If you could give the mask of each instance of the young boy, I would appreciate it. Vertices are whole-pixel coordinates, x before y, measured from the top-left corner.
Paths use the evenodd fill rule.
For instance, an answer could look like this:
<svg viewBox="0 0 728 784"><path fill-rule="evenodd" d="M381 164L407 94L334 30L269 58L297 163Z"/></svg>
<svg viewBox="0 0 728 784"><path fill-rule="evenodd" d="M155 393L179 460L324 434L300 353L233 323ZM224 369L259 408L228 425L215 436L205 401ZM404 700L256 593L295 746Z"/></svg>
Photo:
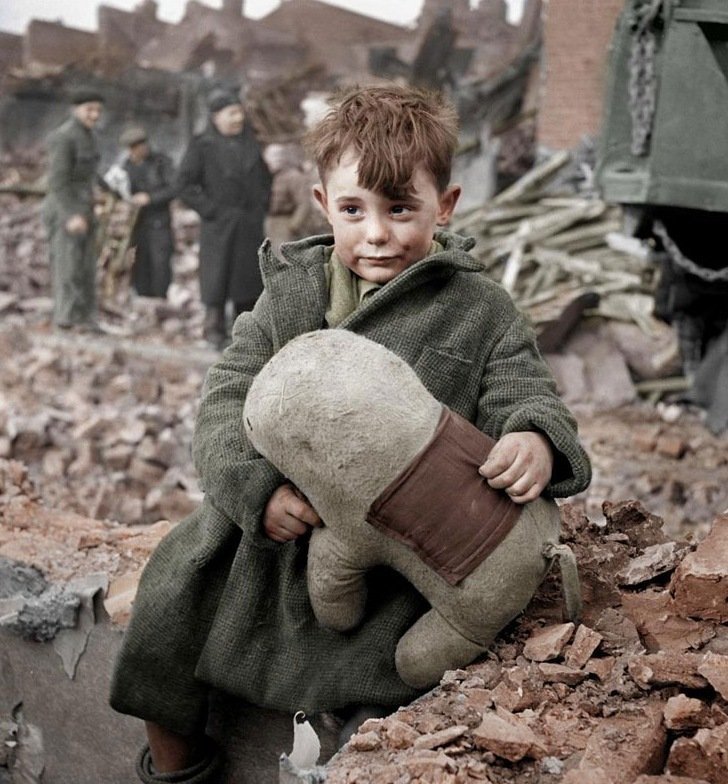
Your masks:
<svg viewBox="0 0 728 784"><path fill-rule="evenodd" d="M278 470L253 451L240 426L244 401L251 382L267 360L292 338L307 331L333 327L351 330L385 345L413 367L431 394L498 440L480 473L521 504L541 495L566 496L584 489L590 478L589 462L578 441L575 422L556 395L551 375L536 349L533 334L503 289L489 279L468 252L473 241L437 230L452 216L461 188L448 182L458 129L453 109L435 96L402 86L355 89L343 95L310 135L309 144L321 177L314 194L332 226L333 236L284 244L280 260L264 242L260 260L265 288L253 311L237 318L232 344L208 373L194 438L194 458L206 495L202 508L184 521L161 543L144 573L112 687L112 707L146 719L151 752L144 751L138 768L144 782L160 781L155 772L181 771L174 781L213 781L214 755L204 737L206 696L212 686L259 705L282 710L328 711L364 704L394 707L418 695L397 676L393 657L397 641L427 607L421 597L401 578L385 568L371 575L369 604L363 624L344 635L317 626L304 586L308 531L322 523L316 512Z"/></svg>

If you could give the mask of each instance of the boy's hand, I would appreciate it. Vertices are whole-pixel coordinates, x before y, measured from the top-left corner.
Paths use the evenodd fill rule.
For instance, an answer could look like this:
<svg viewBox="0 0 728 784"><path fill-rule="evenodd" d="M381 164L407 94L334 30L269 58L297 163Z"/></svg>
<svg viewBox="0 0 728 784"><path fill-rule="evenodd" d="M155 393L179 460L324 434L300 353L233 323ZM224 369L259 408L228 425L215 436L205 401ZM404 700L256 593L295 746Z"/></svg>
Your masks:
<svg viewBox="0 0 728 784"><path fill-rule="evenodd" d="M264 530L268 538L280 543L292 541L308 531L310 527L318 527L322 525L321 519L302 493L291 484L284 484L277 488L270 497L265 509L263 523Z"/></svg>
<svg viewBox="0 0 728 784"><path fill-rule="evenodd" d="M479 469L479 473L488 480L488 484L495 489L504 489L514 502L524 504L537 499L551 478L553 467L553 454L549 440L544 436L535 432L527 431L508 433L498 440L485 462Z"/></svg>

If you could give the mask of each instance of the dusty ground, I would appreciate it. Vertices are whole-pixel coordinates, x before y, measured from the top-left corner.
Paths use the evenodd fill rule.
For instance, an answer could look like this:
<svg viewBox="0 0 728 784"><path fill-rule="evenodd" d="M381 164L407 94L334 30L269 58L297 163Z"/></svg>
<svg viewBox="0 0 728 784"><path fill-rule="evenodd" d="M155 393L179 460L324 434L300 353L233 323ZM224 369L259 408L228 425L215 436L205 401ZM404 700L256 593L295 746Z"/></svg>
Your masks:
<svg viewBox="0 0 728 784"><path fill-rule="evenodd" d="M673 609L668 583L676 567L728 507L728 455L726 436L716 437L704 428L698 411L637 401L608 411L589 404L575 407L583 439L594 465L594 482L564 512L586 579L587 614L582 628L572 629L544 660L524 655L524 644L540 627L559 626L558 585L552 579L525 617L510 629L487 659L464 672L453 673L427 698L368 728L331 767L331 783L492 782L631 784L640 772L662 773L670 750L673 772L718 784L728 783L726 745L725 625L717 618L691 620ZM94 338L54 334L51 325L46 250L36 202L0 195L0 459L0 556L36 566L52 581L101 570L118 580L117 594L130 590L156 541L199 502L200 494L190 456L190 438L205 369L216 356L201 340L201 309L197 300L195 230L189 213L178 211L174 285L167 302L128 298L123 290L102 314L115 333ZM666 569L635 585L618 586L615 575L650 546L676 540L692 542ZM702 656L661 680L646 673L664 664L644 659L661 651ZM598 643L583 662L568 658L576 633ZM622 779L604 772L625 755L631 749ZM653 620L677 631L678 642L662 640ZM686 706L678 700L668 721L664 706L676 698L698 701ZM655 763L642 768L634 759L652 756ZM640 499L642 509L619 504L626 499ZM645 510L662 519L662 529ZM124 607L115 618L123 623Z"/></svg>

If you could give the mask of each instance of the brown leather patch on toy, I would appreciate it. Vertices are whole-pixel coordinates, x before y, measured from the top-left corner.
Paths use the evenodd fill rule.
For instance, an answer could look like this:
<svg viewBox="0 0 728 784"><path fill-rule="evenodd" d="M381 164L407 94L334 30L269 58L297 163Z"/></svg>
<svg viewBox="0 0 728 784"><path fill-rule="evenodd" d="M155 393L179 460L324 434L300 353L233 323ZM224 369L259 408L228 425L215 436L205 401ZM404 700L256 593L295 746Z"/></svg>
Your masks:
<svg viewBox="0 0 728 784"><path fill-rule="evenodd" d="M521 510L504 492L493 490L478 471L496 442L458 414L445 407L432 439L395 480L382 492L369 509L367 521L386 535L405 544L451 585L456 585L476 568L503 540L517 521Z"/></svg>

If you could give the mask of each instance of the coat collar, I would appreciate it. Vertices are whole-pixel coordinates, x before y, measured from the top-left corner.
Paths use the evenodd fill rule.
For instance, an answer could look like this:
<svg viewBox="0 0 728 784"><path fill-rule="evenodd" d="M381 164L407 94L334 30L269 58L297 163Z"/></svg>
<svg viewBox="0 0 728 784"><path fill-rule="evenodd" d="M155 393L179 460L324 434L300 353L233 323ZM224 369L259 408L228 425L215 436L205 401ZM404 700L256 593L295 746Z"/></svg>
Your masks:
<svg viewBox="0 0 728 784"><path fill-rule="evenodd" d="M260 267L265 286L276 314L274 342L277 350L296 335L322 328L328 299L324 265L334 241L332 235L320 235L281 245L280 256L273 253L270 241L266 239L260 251ZM438 232L434 237L445 249L414 264L380 289L342 323L339 327L350 328L376 311L427 281L449 277L459 271L470 272L482 271L482 265L467 252L475 245L475 240L448 232Z"/></svg>

